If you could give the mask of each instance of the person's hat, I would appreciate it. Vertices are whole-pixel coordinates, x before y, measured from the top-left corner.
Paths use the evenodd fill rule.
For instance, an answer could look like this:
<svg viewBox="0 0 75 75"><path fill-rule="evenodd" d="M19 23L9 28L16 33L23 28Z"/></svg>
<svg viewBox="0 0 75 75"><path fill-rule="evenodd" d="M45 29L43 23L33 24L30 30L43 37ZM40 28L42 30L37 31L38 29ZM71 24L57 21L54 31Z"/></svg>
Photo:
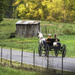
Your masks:
<svg viewBox="0 0 75 75"><path fill-rule="evenodd" d="M51 34L47 34L50 36L51 36Z"/></svg>
<svg viewBox="0 0 75 75"><path fill-rule="evenodd" d="M56 36L56 35L57 34L53 35Z"/></svg>

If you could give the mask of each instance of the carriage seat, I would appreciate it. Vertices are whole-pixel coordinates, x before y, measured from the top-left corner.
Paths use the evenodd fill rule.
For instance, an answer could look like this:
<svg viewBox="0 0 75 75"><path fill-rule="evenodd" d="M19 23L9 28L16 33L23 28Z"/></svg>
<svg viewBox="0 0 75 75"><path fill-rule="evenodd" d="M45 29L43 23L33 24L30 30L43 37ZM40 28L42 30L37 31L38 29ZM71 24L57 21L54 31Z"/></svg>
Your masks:
<svg viewBox="0 0 75 75"><path fill-rule="evenodd" d="M49 46L53 46L53 41L54 43L56 39L47 39L46 42Z"/></svg>

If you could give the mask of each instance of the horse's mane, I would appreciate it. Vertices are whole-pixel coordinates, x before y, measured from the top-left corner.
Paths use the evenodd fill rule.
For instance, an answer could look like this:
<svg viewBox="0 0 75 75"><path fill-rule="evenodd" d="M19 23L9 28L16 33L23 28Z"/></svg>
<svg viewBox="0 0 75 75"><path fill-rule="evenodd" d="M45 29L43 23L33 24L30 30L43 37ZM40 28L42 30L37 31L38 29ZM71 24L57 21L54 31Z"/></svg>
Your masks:
<svg viewBox="0 0 75 75"><path fill-rule="evenodd" d="M40 32L38 32L39 36L38 34L39 38L41 38L43 37L43 34Z"/></svg>

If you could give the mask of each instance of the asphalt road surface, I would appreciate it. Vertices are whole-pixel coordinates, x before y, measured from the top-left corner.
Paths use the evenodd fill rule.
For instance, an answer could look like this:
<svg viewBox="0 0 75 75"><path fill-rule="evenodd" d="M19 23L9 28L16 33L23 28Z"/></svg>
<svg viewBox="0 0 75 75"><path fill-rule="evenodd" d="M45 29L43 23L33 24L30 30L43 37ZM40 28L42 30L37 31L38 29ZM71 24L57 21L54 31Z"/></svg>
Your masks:
<svg viewBox="0 0 75 75"><path fill-rule="evenodd" d="M62 57L57 56L59 57L52 56L49 56L49 67L62 70ZM64 59L63 57L63 69L67 71L71 71L75 72L75 58L69 58L65 57ZM38 54L35 54L35 65L45 67L47 67L47 56L46 58L43 54L40 58ZM23 63L29 64L33 65L33 53L23 52ZM20 51L12 50L12 60L14 61L21 62L21 56L22 52ZM2 52L2 58L10 60L10 50L8 49L4 49L3 47ZM0 49L0 59L1 57L1 47Z"/></svg>

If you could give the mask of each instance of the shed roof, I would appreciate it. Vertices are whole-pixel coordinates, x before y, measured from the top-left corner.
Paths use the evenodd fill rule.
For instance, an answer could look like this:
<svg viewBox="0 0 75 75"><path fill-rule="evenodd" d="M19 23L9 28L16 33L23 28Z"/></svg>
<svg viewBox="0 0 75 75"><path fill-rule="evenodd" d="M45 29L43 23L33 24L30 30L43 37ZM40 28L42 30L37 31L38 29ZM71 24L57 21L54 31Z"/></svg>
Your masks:
<svg viewBox="0 0 75 75"><path fill-rule="evenodd" d="M18 20L20 21L16 22L16 24L37 24L41 22L39 21L33 21L27 20L29 21Z"/></svg>

